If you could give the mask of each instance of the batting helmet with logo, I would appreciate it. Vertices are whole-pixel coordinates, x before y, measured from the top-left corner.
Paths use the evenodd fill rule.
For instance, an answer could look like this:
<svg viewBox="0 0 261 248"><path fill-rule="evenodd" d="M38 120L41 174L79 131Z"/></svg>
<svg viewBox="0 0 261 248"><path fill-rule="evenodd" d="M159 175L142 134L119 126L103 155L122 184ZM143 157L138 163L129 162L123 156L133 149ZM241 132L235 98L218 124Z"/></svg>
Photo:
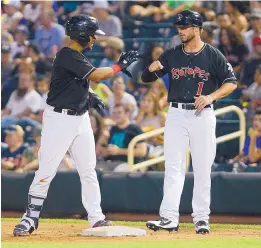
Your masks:
<svg viewBox="0 0 261 248"><path fill-rule="evenodd" d="M71 18L66 22L65 27L66 35L70 37L71 39L76 41L80 44L84 46L87 45L90 40L90 36L97 35L106 35L103 31L99 29L99 25L97 20L93 17L88 16L84 15L76 15Z"/></svg>
<svg viewBox="0 0 261 248"><path fill-rule="evenodd" d="M176 25L183 26L200 27L202 27L203 23L203 19L201 15L197 12L189 10L185 10L174 16L174 21L171 26L173 26L172 27Z"/></svg>

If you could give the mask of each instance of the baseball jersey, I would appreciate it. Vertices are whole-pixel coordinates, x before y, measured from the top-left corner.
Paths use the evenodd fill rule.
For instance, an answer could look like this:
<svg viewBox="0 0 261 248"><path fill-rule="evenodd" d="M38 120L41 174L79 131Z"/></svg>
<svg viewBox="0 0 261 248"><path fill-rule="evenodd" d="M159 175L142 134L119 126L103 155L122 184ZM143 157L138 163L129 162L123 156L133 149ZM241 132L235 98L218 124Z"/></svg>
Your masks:
<svg viewBox="0 0 261 248"><path fill-rule="evenodd" d="M57 54L53 61L52 74L49 93L48 92L47 104L55 107L59 107L65 109L70 109L76 111L80 113L85 112L88 108L88 102L87 98L89 89L89 81L87 77L95 70L95 68L84 55L79 52L68 47L63 47Z"/></svg>
<svg viewBox="0 0 261 248"><path fill-rule="evenodd" d="M230 82L236 84L237 80L234 74L232 66L230 64L219 50L205 43L201 50L196 53L187 53L184 49L183 44L167 50L161 56L159 60L163 66L162 70L156 73L157 76L162 76L168 73L169 79L168 102L173 102L194 103L195 101L194 96L199 95L206 95L210 94L219 88L224 83Z"/></svg>

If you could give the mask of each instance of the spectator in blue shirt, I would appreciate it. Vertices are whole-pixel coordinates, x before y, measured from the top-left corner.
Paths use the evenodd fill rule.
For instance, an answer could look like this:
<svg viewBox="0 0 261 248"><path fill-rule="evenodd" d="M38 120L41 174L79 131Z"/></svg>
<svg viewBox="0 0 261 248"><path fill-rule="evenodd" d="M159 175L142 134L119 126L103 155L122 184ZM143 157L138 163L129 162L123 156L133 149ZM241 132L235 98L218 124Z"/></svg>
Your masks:
<svg viewBox="0 0 261 248"><path fill-rule="evenodd" d="M47 11L49 12L43 12L41 15L40 20L42 25L41 26L37 28L35 35L35 42L39 47L40 51L47 57L50 58L54 58L55 55L59 50L62 47L63 41L65 37L65 32L64 27L54 22L55 13L51 11Z"/></svg>
<svg viewBox="0 0 261 248"><path fill-rule="evenodd" d="M113 126L110 131L110 136L108 141L108 145L101 151L106 160L119 161L127 162L128 146L131 141L134 137L143 133L141 129L138 125L130 123L130 110L128 106L121 104L117 104L113 110L113 120L115 121L116 125ZM143 161L147 153L147 145L145 141L141 141L134 147L134 159L135 163Z"/></svg>
<svg viewBox="0 0 261 248"><path fill-rule="evenodd" d="M98 20L100 29L104 31L105 32L105 36L98 36L96 37L97 41L102 41L107 40L110 36L115 37L121 37L122 35L122 24L120 19L116 16L110 14L109 11L109 6L108 1L104 0L100 0L98 1L94 1L93 7L93 11L92 15Z"/></svg>
<svg viewBox="0 0 261 248"><path fill-rule="evenodd" d="M21 160L23 152L28 148L23 144L24 132L21 126L17 125L11 125L4 131L6 132L5 143L9 146L7 147L2 149L1 156L1 165L2 169L11 170L15 170L19 168L21 163Z"/></svg>

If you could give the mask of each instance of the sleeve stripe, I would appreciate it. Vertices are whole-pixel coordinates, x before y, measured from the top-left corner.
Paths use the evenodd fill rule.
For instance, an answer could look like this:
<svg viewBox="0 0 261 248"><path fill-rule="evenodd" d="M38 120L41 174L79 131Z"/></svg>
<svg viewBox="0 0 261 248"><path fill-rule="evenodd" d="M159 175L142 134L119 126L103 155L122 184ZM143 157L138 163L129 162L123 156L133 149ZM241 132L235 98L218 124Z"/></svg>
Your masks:
<svg viewBox="0 0 261 248"><path fill-rule="evenodd" d="M82 79L84 79L89 75L95 70L97 69L94 67L88 72L87 73Z"/></svg>
<svg viewBox="0 0 261 248"><path fill-rule="evenodd" d="M237 79L235 77L231 77L229 78L225 78L227 79L223 80L222 84L226 82L228 80L232 81L233 82L237 82ZM233 80L231 80L231 79L232 79Z"/></svg>

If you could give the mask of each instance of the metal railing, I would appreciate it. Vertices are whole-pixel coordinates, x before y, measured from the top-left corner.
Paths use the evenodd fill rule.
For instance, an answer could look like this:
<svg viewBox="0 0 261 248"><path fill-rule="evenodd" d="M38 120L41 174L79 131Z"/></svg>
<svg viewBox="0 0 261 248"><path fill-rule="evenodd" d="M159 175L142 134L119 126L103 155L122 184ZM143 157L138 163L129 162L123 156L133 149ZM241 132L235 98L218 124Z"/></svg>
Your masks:
<svg viewBox="0 0 261 248"><path fill-rule="evenodd" d="M153 137L160 135L165 132L164 131L164 127L158 129L144 133L133 138L129 144L128 149L128 161L129 171L136 171L164 161L164 155L162 155L156 158L149 159L146 161L141 162L136 164L134 164L134 148L138 142ZM232 105L233 106L229 106L216 110L215 111L215 115L217 116L231 112L235 112L238 115L240 123L239 126L239 131L233 132L229 134L224 135L217 138L217 144L218 144L237 138L239 138L239 152L243 149L245 137L246 135L246 124L245 115L241 109L239 107ZM190 163L190 153L188 148L187 157L187 171L188 171Z"/></svg>

